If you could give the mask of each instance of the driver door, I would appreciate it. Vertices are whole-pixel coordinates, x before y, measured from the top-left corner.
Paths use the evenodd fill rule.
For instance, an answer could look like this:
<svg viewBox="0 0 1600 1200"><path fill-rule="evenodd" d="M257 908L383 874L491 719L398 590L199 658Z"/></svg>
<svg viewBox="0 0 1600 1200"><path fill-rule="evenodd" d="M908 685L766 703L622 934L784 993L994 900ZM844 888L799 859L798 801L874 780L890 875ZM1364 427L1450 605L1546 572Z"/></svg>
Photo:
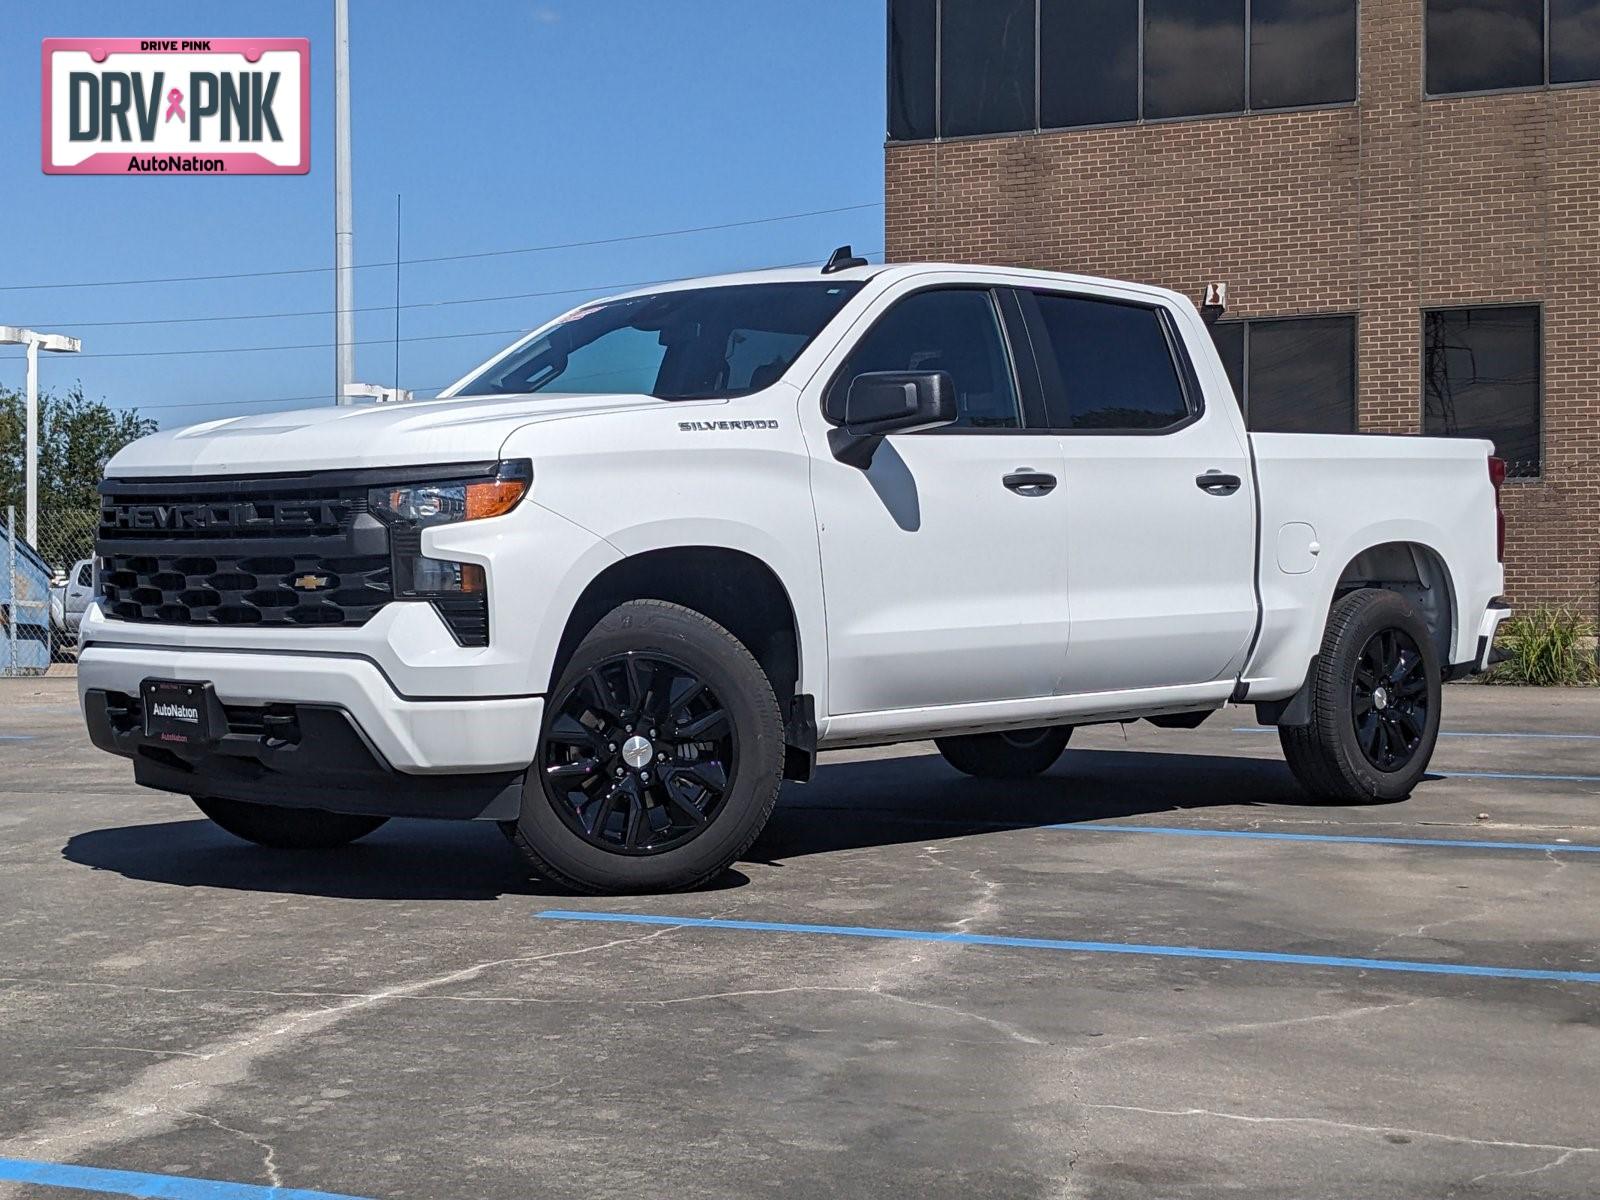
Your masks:
<svg viewBox="0 0 1600 1200"><path fill-rule="evenodd" d="M1003 313L1004 292L984 287L948 286L900 293L863 319L870 324L835 370L819 372L803 403L817 412L829 388L847 389L857 374L881 371L948 371L956 388L959 418L948 428L888 435L865 471L838 461L814 440L812 478L823 574L828 640L828 714L839 715L1052 696L1066 662L1065 523L1062 452L1056 435L1030 426Z"/></svg>

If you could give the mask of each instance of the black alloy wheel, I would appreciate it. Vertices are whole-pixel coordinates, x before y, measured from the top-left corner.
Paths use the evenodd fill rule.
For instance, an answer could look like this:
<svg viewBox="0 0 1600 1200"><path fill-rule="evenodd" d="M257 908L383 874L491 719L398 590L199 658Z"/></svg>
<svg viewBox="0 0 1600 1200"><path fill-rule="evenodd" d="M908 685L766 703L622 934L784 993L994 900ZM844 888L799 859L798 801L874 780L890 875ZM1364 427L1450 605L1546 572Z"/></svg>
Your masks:
<svg viewBox="0 0 1600 1200"><path fill-rule="evenodd" d="M1424 658L1420 647L1404 629L1381 629L1369 638L1360 652L1352 678L1351 709L1358 744L1366 760L1379 771L1394 772L1406 766L1421 748L1428 725L1430 687Z"/></svg>
<svg viewBox="0 0 1600 1200"><path fill-rule="evenodd" d="M698 837L718 814L731 789L738 767L734 734L727 710L713 689L684 662L658 651L631 651L601 660L573 681L557 699L540 760L545 792L560 819L586 842L613 854L648 856L676 849Z"/></svg>

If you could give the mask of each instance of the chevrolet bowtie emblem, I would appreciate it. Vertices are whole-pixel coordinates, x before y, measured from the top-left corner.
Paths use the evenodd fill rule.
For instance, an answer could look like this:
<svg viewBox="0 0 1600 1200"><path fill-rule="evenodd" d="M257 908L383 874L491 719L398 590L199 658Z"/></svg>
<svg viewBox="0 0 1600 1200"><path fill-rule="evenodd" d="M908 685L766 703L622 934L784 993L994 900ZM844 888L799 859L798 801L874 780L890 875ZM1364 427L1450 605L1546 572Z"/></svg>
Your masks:
<svg viewBox="0 0 1600 1200"><path fill-rule="evenodd" d="M297 590L304 591L315 591L327 587L331 581L328 576L306 574L292 580L292 587Z"/></svg>

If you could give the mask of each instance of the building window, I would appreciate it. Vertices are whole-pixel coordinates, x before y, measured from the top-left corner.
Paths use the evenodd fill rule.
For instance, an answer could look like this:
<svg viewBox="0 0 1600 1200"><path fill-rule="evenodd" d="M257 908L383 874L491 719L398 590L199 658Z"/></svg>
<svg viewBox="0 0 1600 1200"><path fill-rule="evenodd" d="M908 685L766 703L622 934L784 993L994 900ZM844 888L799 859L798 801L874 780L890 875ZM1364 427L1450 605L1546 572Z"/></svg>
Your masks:
<svg viewBox="0 0 1600 1200"><path fill-rule="evenodd" d="M1356 319L1351 315L1223 322L1213 326L1212 334L1251 432L1353 433L1357 430L1356 393Z"/></svg>
<svg viewBox="0 0 1600 1200"><path fill-rule="evenodd" d="M949 136L1018 131L1034 128L1035 121L1035 5L1034 0L942 0L940 66L940 93L943 135Z"/></svg>
<svg viewBox="0 0 1600 1200"><path fill-rule="evenodd" d="M1356 98L1356 0L889 0L888 124L890 140L967 136L1345 103ZM1600 5L1600 0L1550 0L1551 4Z"/></svg>
<svg viewBox="0 0 1600 1200"><path fill-rule="evenodd" d="M1356 93L1357 5L1340 0L1252 0L1250 19L1250 109L1271 109L1354 101Z"/></svg>
<svg viewBox="0 0 1600 1200"><path fill-rule="evenodd" d="M1510 477L1535 478L1541 474L1541 352L1540 309L1535 306L1429 310L1423 314L1423 363L1424 431L1429 434L1492 439L1498 455L1506 460Z"/></svg>
<svg viewBox="0 0 1600 1200"><path fill-rule="evenodd" d="M1548 85L1600 81L1600 0L1427 0L1426 84L1429 95L1439 95L1537 87Z"/></svg>

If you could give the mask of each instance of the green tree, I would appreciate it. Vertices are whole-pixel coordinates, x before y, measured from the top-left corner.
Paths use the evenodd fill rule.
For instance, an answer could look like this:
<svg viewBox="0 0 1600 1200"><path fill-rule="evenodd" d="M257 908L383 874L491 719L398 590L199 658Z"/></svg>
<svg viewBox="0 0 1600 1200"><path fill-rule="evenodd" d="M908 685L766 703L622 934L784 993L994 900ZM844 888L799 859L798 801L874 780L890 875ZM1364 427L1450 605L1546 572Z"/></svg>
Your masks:
<svg viewBox="0 0 1600 1200"><path fill-rule="evenodd" d="M63 394L42 392L39 397L38 498L40 552L55 565L66 565L89 552L98 511L97 487L108 459L128 443L156 430L157 422L132 410L114 410L102 401L86 399L79 384ZM25 497L25 398L21 391L0 387L0 521L8 504L16 506L20 527Z"/></svg>

